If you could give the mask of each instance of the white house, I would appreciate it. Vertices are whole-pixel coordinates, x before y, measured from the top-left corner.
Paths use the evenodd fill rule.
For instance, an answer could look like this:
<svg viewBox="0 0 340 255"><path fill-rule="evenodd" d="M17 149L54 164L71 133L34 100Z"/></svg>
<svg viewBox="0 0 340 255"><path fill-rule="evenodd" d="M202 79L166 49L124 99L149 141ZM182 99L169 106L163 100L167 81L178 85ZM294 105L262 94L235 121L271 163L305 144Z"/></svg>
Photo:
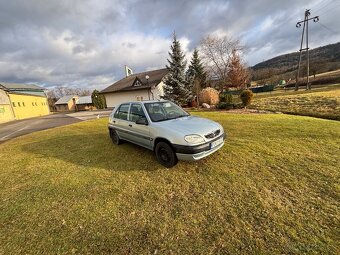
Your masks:
<svg viewBox="0 0 340 255"><path fill-rule="evenodd" d="M165 77L168 73L168 69L159 69L130 75L120 80L101 91L100 93L104 95L106 100L107 107L111 108L120 103L125 102L132 101L155 100L161 99L161 96L163 96L163 81Z"/></svg>

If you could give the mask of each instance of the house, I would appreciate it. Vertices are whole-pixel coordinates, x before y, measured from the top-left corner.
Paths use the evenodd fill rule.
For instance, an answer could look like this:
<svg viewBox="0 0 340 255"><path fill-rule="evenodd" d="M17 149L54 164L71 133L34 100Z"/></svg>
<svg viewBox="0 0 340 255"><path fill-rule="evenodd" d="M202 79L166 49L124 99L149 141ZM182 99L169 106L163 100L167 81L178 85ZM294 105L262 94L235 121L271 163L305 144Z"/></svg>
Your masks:
<svg viewBox="0 0 340 255"><path fill-rule="evenodd" d="M96 108L93 103L92 101L92 97L90 96L82 96L81 98L80 96L76 102L77 110L81 111L84 110L95 110Z"/></svg>
<svg viewBox="0 0 340 255"><path fill-rule="evenodd" d="M76 111L77 109L76 101L77 101L79 97L75 95L68 95L60 98L55 104L56 108L58 112L72 111Z"/></svg>
<svg viewBox="0 0 340 255"><path fill-rule="evenodd" d="M43 88L36 85L30 84L22 84L8 83L0 82L0 122L4 122L40 116L47 115L50 113L46 95Z"/></svg>
<svg viewBox="0 0 340 255"><path fill-rule="evenodd" d="M120 103L130 101L156 100L160 99L163 95L163 82L165 77L168 73L168 69L161 69L157 70L150 71L134 74L129 75L106 88L99 93L105 95L106 103L107 107L111 108Z"/></svg>

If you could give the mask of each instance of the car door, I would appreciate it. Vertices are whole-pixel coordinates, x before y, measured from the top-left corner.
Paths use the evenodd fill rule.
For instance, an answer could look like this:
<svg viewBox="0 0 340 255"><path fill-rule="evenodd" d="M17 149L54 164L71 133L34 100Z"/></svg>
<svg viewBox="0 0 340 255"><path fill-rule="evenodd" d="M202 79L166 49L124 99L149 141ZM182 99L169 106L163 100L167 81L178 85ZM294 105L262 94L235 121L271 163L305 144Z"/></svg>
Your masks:
<svg viewBox="0 0 340 255"><path fill-rule="evenodd" d="M130 122L129 127L130 136L133 141L138 144L145 147L150 148L151 145L150 136L149 126L144 124L137 124L136 121L141 118L145 118L146 120L146 116L141 103L131 103L131 104L128 117Z"/></svg>
<svg viewBox="0 0 340 255"><path fill-rule="evenodd" d="M125 104L121 104L117 110L114 115L114 120L113 120L115 128L118 134L118 135L121 139L125 139L129 140L130 139L129 135L129 131L128 129L129 125L128 116L130 105L129 103Z"/></svg>

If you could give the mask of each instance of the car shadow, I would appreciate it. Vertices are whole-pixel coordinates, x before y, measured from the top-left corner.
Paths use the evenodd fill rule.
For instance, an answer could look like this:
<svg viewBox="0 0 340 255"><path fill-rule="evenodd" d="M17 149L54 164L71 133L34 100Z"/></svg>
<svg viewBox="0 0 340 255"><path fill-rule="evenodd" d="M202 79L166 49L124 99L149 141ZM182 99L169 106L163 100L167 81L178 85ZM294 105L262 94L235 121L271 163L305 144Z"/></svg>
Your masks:
<svg viewBox="0 0 340 255"><path fill-rule="evenodd" d="M136 145L126 142L118 146L113 144L108 134L97 134L77 135L71 135L55 134L51 138L22 145L22 150L28 153L32 153L37 155L40 157L53 158L81 166L100 168L111 171L152 171L164 168L157 161L152 151Z"/></svg>

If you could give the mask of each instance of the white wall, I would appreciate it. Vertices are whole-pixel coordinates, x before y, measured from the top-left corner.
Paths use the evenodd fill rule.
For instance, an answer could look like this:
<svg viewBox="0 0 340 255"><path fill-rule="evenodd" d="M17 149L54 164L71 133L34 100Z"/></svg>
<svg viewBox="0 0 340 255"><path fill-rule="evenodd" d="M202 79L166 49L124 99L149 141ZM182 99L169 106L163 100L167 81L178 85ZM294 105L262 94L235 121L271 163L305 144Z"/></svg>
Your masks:
<svg viewBox="0 0 340 255"><path fill-rule="evenodd" d="M154 95L154 100L155 100L161 99L162 98L160 97L164 95L163 85L165 84L162 82L160 82L152 91Z"/></svg>
<svg viewBox="0 0 340 255"><path fill-rule="evenodd" d="M151 91L153 93L150 93L150 89L138 90L121 92L111 93L106 93L104 94L106 101L107 107L111 108L112 107L116 106L116 105L124 102L137 101L137 98L143 98L143 101L148 100L156 100L160 99L163 94L163 84L162 82Z"/></svg>

